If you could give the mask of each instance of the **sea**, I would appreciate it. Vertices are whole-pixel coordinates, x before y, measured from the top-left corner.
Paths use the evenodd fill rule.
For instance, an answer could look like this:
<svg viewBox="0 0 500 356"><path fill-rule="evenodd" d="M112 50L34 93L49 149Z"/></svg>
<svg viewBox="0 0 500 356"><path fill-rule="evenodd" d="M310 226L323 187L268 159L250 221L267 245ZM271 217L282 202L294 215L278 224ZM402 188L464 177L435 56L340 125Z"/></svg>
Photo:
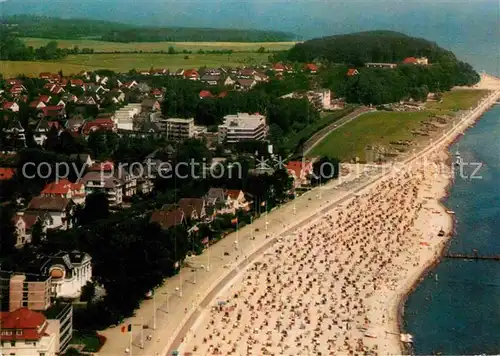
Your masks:
<svg viewBox="0 0 500 356"><path fill-rule="evenodd" d="M500 261L443 259L423 280L409 297L405 305L404 320L404 330L414 336L414 354L431 354L440 352L445 355L500 354ZM452 155L459 153L465 163L461 173L457 166L454 181L444 202L445 206L455 212L456 222L456 232L450 242L448 252L455 253L473 254L475 249L479 255L500 255L500 105L495 105L449 149Z"/></svg>

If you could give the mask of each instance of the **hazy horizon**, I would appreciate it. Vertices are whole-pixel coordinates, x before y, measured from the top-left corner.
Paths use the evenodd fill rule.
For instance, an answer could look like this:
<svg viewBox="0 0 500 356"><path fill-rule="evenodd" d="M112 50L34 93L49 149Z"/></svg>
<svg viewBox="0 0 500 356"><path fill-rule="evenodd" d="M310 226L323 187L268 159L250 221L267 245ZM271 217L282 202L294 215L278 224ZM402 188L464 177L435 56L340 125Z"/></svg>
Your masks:
<svg viewBox="0 0 500 356"><path fill-rule="evenodd" d="M393 30L435 41L440 45L455 52L462 59L471 63L479 70L483 69L498 74L500 65L500 2L496 0L451 1L383 0L353 0L349 1L325 0L237 0L188 0L184 1L168 0L151 0L144 2L133 0L7 0L0 3L0 11L3 15L22 14L32 14L70 18L83 18L115 21L137 25L156 26L180 26L275 30L294 33L305 39L336 34L369 30Z"/></svg>

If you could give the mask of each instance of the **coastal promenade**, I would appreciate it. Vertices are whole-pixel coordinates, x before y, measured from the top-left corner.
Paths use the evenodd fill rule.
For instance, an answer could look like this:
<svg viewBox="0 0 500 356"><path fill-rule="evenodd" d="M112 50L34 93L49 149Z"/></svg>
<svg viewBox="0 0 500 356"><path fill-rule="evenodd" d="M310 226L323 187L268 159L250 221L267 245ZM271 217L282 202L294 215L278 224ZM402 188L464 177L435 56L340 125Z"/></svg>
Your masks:
<svg viewBox="0 0 500 356"><path fill-rule="evenodd" d="M171 278L161 287L155 291L155 301L145 301L134 317L124 322L133 324L133 339L132 355L166 355L168 350L176 349L184 335L196 318L195 312L199 312L203 307L209 305L210 301L224 282L230 280L234 270L243 269L256 255L245 260L245 256L251 256L253 250L260 254L274 243L277 238L293 226L294 230L299 229L304 222L309 222L329 211L332 206L353 198L359 191L372 185L387 172L381 172L384 167L374 167L366 166L351 174L350 183L344 180L333 182L305 194L299 198L270 213L267 217L256 220L253 225L242 228L237 234L233 233L218 243L210 247L210 269L183 268L179 275ZM430 152L447 142L468 125L492 103L484 103L463 117L459 123L441 139L436 141L420 153L400 162L407 165L411 160ZM128 345L129 335L120 333L118 326L102 333L109 339L99 355L123 355ZM208 267L209 261L207 252L188 261L192 266L201 265ZM251 229L259 229L254 234L255 239L250 239ZM491 99L496 102L499 95L497 91ZM143 335L141 335L141 325L147 325ZM236 250L233 242L238 238L238 249ZM152 317L156 308L156 318ZM225 252L230 254L225 257Z"/></svg>

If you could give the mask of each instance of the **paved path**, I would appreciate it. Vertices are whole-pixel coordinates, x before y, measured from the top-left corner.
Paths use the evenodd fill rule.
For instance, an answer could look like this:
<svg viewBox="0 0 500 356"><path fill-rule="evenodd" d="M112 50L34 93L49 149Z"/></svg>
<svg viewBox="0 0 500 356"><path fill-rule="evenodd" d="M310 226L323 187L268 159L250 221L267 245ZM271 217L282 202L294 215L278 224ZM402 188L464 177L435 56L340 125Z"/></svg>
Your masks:
<svg viewBox="0 0 500 356"><path fill-rule="evenodd" d="M329 135L329 134L362 115L368 112L374 111L376 110L366 107L362 107L357 109L351 113L329 125L318 132L312 136L309 140L304 143L304 156L306 156L312 149Z"/></svg>

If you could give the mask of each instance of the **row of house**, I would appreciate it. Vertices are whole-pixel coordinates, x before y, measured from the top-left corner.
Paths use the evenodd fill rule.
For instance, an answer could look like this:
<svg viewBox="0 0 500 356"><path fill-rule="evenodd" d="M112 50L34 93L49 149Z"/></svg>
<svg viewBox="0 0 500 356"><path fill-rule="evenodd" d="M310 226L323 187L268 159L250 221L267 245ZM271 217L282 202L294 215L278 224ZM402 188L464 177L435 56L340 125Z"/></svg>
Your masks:
<svg viewBox="0 0 500 356"><path fill-rule="evenodd" d="M174 226L187 223L188 220L195 223L202 222L207 223L213 220L216 215L223 214L235 214L237 210L242 209L248 211L252 203L247 200L243 191L239 190L229 190L221 188L211 188L203 198L186 198L180 199L174 206L167 206L162 209L154 211L151 217L151 221L159 224L162 228L167 229Z"/></svg>
<svg viewBox="0 0 500 356"><path fill-rule="evenodd" d="M411 65L415 65L426 66L430 65L427 57L417 57L419 58L411 57L406 57L400 64ZM365 67L372 68L395 69L399 64L397 63L370 62L365 64ZM354 76L360 73L356 68L350 68L347 73L347 76Z"/></svg>

